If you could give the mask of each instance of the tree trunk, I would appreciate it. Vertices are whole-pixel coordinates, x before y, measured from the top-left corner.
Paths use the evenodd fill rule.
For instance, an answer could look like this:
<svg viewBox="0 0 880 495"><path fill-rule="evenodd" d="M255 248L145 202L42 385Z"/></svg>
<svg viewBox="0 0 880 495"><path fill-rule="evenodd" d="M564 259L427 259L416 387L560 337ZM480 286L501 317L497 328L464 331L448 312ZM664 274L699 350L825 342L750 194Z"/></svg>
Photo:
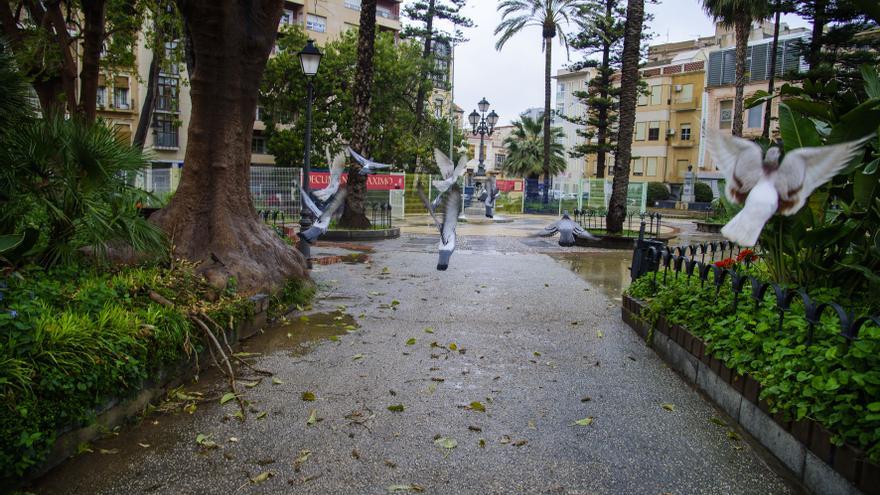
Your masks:
<svg viewBox="0 0 880 495"><path fill-rule="evenodd" d="M735 88L734 109L732 127L732 134L735 136L742 136L743 122L743 111L744 89L746 81L746 63L748 43L748 38L751 27L751 19L746 16L739 15L735 23L735 35L736 39L735 58Z"/></svg>
<svg viewBox="0 0 880 495"><path fill-rule="evenodd" d="M644 0L628 0L623 52L622 57L621 84L619 116L619 131L616 148L613 184L606 224L608 233L620 233L623 229L623 224L626 214L626 203L629 181L632 142L635 119L639 75L638 71L644 14Z"/></svg>
<svg viewBox="0 0 880 495"><path fill-rule="evenodd" d="M80 87L78 109L79 114L89 123L94 122L96 117L97 93L101 54L105 35L105 25L106 4L105 0L81 0L84 22L80 78Z"/></svg>
<svg viewBox="0 0 880 495"><path fill-rule="evenodd" d="M361 6L357 67L354 86L354 112L350 147L365 156L369 156L368 144L370 111L373 81L373 64L376 18L376 0L363 0ZM371 224L365 213L366 185L366 177L359 174L361 167L354 161L349 167L345 208L339 222L341 226L351 228L369 228Z"/></svg>
<svg viewBox="0 0 880 495"><path fill-rule="evenodd" d="M771 54L770 71L768 85L768 93L772 96L774 92L775 88L776 56L778 48L779 34L779 27L781 15L781 0L776 0L774 5L775 11L775 21L773 40L771 46ZM770 135L771 114L773 99L766 101L763 122L762 138L769 139Z"/></svg>
<svg viewBox="0 0 880 495"><path fill-rule="evenodd" d="M424 118L424 112L427 89L425 83L428 77L428 71L434 69L428 64L431 60L433 36L433 20L435 8L435 0L429 0L428 5L426 24L426 31L423 54L422 58L424 63L418 88L416 104L416 128L417 134L420 134Z"/></svg>
<svg viewBox="0 0 880 495"><path fill-rule="evenodd" d="M153 26L154 34L152 56L151 62L148 71L148 79L145 89L144 102L140 111L138 123L132 145L142 150L144 146L147 134L151 126L155 107L155 102L158 91L158 80L164 57L165 51L165 42L164 33L158 19L160 12L158 10L155 14Z"/></svg>
<svg viewBox="0 0 880 495"><path fill-rule="evenodd" d="M53 37L60 54L60 66L59 73L67 110L71 115L76 114L78 110L76 88L76 63L73 53L75 45L69 34L67 25L59 3L48 4L45 13L47 22L46 29L50 24L55 32Z"/></svg>
<svg viewBox="0 0 880 495"><path fill-rule="evenodd" d="M259 221L251 200L249 182L252 134L259 84L275 38L284 0L177 0L192 45L193 69L189 74L192 111L183 174L177 191L170 203L150 218L164 229L173 244L172 255L200 262L199 269L214 286L222 287L234 276L239 288L246 294L276 290L291 278L306 278L305 261L300 254Z"/></svg>
<svg viewBox="0 0 880 495"><path fill-rule="evenodd" d="M808 59L811 70L819 64L819 59L823 43L824 29L826 22L826 0L814 0L814 7L812 31Z"/></svg>
<svg viewBox="0 0 880 495"><path fill-rule="evenodd" d="M543 159L544 189L543 204L549 203L549 180L550 164L551 134L550 130L551 108L552 46L552 37L544 37L545 63L545 75L544 73L545 90L543 124Z"/></svg>
<svg viewBox="0 0 880 495"><path fill-rule="evenodd" d="M611 40L607 36L603 37L602 49L600 92L600 96L603 102L598 111L597 142L597 153L596 172L598 178L605 178L606 159L605 146L609 125L609 108L605 103L608 101L610 82L608 71L610 63L610 44ZM606 23L609 21L613 22L612 15L613 0L605 0L605 8Z"/></svg>

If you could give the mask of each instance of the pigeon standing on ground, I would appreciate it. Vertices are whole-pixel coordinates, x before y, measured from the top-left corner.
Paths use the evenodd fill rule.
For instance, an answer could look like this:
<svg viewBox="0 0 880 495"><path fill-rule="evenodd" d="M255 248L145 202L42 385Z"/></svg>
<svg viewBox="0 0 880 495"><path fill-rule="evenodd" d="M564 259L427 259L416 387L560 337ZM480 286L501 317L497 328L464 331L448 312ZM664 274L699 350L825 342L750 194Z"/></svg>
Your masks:
<svg viewBox="0 0 880 495"><path fill-rule="evenodd" d="M439 256L437 270L444 271L448 268L450 258L456 246L456 227L462 204L461 190L458 184L454 183L443 196L445 199L445 206L443 220L442 224L437 218L434 211L428 202L421 185L417 186L417 191L420 198L427 208L429 213L440 233Z"/></svg>
<svg viewBox="0 0 880 495"><path fill-rule="evenodd" d="M722 235L742 246L754 246L766 222L777 212L787 216L793 215L801 209L812 192L831 179L859 153L863 144L872 136L849 142L830 146L799 148L784 154L780 147L772 146L762 155L762 149L757 143L741 138L710 132L707 136L708 150L726 179L726 195L732 202L746 206L722 228Z"/></svg>
<svg viewBox="0 0 880 495"><path fill-rule="evenodd" d="M324 188L316 191L314 191L314 196L322 202L326 202L331 197L338 191L343 171L345 167L345 153L338 153L331 161L329 150L326 150L328 164L330 167L330 176L328 185Z"/></svg>
<svg viewBox="0 0 880 495"><path fill-rule="evenodd" d="M570 247L575 245L575 237L597 241L598 238L582 228L577 222L570 218L568 211L565 210L561 219L553 224L545 228L539 235L546 237L552 236L558 232L560 234L559 241L559 245L563 247Z"/></svg>
<svg viewBox="0 0 880 495"><path fill-rule="evenodd" d="M376 170L390 168L392 165L379 163L366 158L349 147L348 150L351 155L362 167L359 172L360 175L369 175L375 173Z"/></svg>
<svg viewBox="0 0 880 495"><path fill-rule="evenodd" d="M308 209L309 209L316 220L307 230L297 233L301 239L309 244L313 244L316 239L327 231L330 222L334 214L344 202L346 193L345 189L340 190L333 198L333 199L321 212L306 192L300 187L300 192Z"/></svg>
<svg viewBox="0 0 880 495"><path fill-rule="evenodd" d="M497 196L500 194L500 190L496 187L496 181L495 177L489 177L486 182L484 190L480 197L480 199L484 201L485 209L485 216L488 218L494 218L494 210Z"/></svg>
<svg viewBox="0 0 880 495"><path fill-rule="evenodd" d="M432 210L436 210L440 203L442 194L448 190L453 184L457 183L459 177L463 175L466 169L468 159L466 155L462 156L457 166L453 164L452 160L439 150L435 148L434 150L435 160L443 178L442 180L436 180L432 181L432 185L438 190L438 195L431 204Z"/></svg>

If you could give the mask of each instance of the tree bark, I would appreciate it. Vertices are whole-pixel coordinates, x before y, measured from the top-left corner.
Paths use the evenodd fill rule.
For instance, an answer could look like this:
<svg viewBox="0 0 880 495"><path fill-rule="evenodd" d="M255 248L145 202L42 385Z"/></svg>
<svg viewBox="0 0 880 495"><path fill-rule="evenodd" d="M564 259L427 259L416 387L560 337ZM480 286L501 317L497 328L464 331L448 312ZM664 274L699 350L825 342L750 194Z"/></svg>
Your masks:
<svg viewBox="0 0 880 495"><path fill-rule="evenodd" d="M603 37L601 66L602 72L600 76L601 80L600 96L603 102L598 111L597 142L598 149L596 166L598 178L605 178L606 161L605 144L609 126L609 107L604 103L608 102L610 79L608 72L610 61L610 37ZM612 14L613 0L605 0L605 9L606 23L610 20L613 24Z"/></svg>
<svg viewBox="0 0 880 495"><path fill-rule="evenodd" d="M424 119L424 113L426 94L426 89L425 82L428 76L428 70L433 69L428 65L432 54L433 30L433 21L435 6L435 0L429 0L428 5L426 24L426 32L424 44L423 57L424 67L422 71L417 94L416 105L416 130L418 135L420 135Z"/></svg>
<svg viewBox="0 0 880 495"><path fill-rule="evenodd" d="M357 66L354 87L354 112L350 147L365 156L369 156L368 142L374 67L373 63L376 19L376 0L363 0L361 6ZM349 167L345 208L339 222L341 226L351 228L369 228L371 224L365 213L366 185L366 177L359 174L361 166L353 161Z"/></svg>
<svg viewBox="0 0 880 495"><path fill-rule="evenodd" d="M163 30L157 16L161 15L158 11L154 13L154 21L153 28L154 34L152 56L151 62L148 71L148 79L145 89L144 102L140 111L138 123L132 145L142 150L144 146L147 134L151 126L155 107L155 102L158 91L158 79L165 53L165 39Z"/></svg>
<svg viewBox="0 0 880 495"><path fill-rule="evenodd" d="M808 58L811 70L819 64L819 59L823 43L824 29L826 22L826 0L814 0L813 22L810 46Z"/></svg>
<svg viewBox="0 0 880 495"><path fill-rule="evenodd" d="M608 233L620 233L623 229L623 224L626 214L626 202L628 189L632 142L635 119L639 75L638 71L644 14L644 0L628 0L626 24L622 57L620 105L619 114L619 131L616 149L613 184L606 224Z"/></svg>
<svg viewBox="0 0 880 495"><path fill-rule="evenodd" d="M781 0L776 0L774 6L775 9L774 30L773 40L771 46L771 56L770 71L768 85L768 93L772 96L775 89L775 74L777 65L776 56L778 48L779 34L779 27L781 15ZM766 139L770 138L770 131L772 104L773 100L771 99L766 102L763 123L762 137Z"/></svg>
<svg viewBox="0 0 880 495"><path fill-rule="evenodd" d="M169 204L151 217L168 235L173 245L172 255L200 262L199 269L215 286L222 287L234 276L240 290L247 294L270 291L280 288L289 278L306 278L305 261L299 253L259 221L251 200L249 181L252 135L259 84L275 38L284 0L177 0L191 42L193 69L189 74L192 109L183 174L176 193Z"/></svg>
<svg viewBox="0 0 880 495"><path fill-rule="evenodd" d="M746 81L746 62L748 43L748 38L751 27L751 19L747 16L739 15L734 24L736 41L735 56L735 90L734 107L732 127L732 134L735 136L742 136L743 122L743 111L744 89Z"/></svg>
<svg viewBox="0 0 880 495"><path fill-rule="evenodd" d="M543 127L543 161L544 189L543 204L549 203L549 182L551 138L550 125L551 113L551 93L552 59L552 37L544 37L545 63L545 70L544 79L545 85Z"/></svg>
<svg viewBox="0 0 880 495"><path fill-rule="evenodd" d="M97 94L100 60L105 34L106 0L82 0L81 5L84 24L81 63L79 101L77 106L79 114L90 124L96 120Z"/></svg>
<svg viewBox="0 0 880 495"><path fill-rule="evenodd" d="M47 4L45 14L46 20L51 24L55 32L52 37L57 44L61 59L59 73L67 110L71 115L76 114L78 110L76 88L76 63L73 56L74 42L69 35L66 22L60 7L60 2Z"/></svg>

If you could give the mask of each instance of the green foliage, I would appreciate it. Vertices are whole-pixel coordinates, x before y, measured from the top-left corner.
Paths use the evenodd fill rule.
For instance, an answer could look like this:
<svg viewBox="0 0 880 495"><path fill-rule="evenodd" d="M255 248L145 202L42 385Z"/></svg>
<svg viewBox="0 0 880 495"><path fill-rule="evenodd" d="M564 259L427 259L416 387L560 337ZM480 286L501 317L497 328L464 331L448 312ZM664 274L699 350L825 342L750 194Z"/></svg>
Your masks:
<svg viewBox="0 0 880 495"><path fill-rule="evenodd" d="M128 397L138 392L144 381L156 375L159 369L176 364L191 352L199 350L199 331L187 319L188 311L205 311L215 322L232 323L252 315L253 306L248 299L228 293L219 294L186 264L172 270L150 267L127 268L116 271L101 271L75 266L52 268L30 267L0 281L0 452L0 481L17 478L41 461L54 443L57 430L86 424L94 419L94 411L111 399ZM162 306L150 300L149 291L155 291L171 301L175 307Z"/></svg>
<svg viewBox="0 0 880 495"><path fill-rule="evenodd" d="M763 250L767 253L767 264L775 280L801 286L838 288L851 296L867 291L876 292L880 287L880 196L880 173L877 166L880 161L880 139L869 140L864 152L826 186L815 191L803 208L793 216L776 216L765 228L760 239ZM880 130L880 82L875 68L864 66L862 70L862 84L857 88L850 87L835 78L828 79L804 80L802 86L784 85L779 92L787 98L780 106L780 132L786 151L802 147L836 144L864 137Z"/></svg>
<svg viewBox="0 0 880 495"><path fill-rule="evenodd" d="M416 133L415 101L423 70L422 47L413 41L396 42L391 33L378 33L375 44L374 67L374 87L370 111L369 155L380 162L396 164L411 170L416 163L399 163L401 156L421 156L423 163L433 163L433 148L449 149L449 128L430 115L426 115L423 131L424 139L419 140ZM268 62L261 89L260 100L264 113L268 150L275 156L277 165L298 167L304 155L303 133L306 125L305 108L307 81L302 73L297 53L306 44L306 35L299 27L288 28L278 42L280 52ZM353 84L357 58L357 32L353 29L320 49L324 52L317 78L313 79L315 100L313 111L312 141L314 151L311 162L317 167L327 165L323 150L339 151L351 138L354 104ZM460 132L455 135L456 142L464 138Z"/></svg>
<svg viewBox="0 0 880 495"><path fill-rule="evenodd" d="M654 206L657 201L667 200L670 196L670 192L665 183L657 182L651 182L646 186L648 187L647 194L647 199L646 201L648 206Z"/></svg>
<svg viewBox="0 0 880 495"><path fill-rule="evenodd" d="M796 298L785 316L781 330L777 329L780 316L770 295L756 307L747 290L739 296L737 310L733 311L733 296L729 277L716 297L712 275L704 285L695 275L690 281L686 275L669 273L664 284L662 272L657 279L659 288L652 290L653 274L644 275L628 290L631 295L647 302L648 311L642 315L652 322L661 314L670 322L681 325L705 342L709 353L739 373L748 373L762 384L761 398L770 404L772 412L782 412L790 419L810 418L817 421L834 433L836 442L845 441L865 450L875 462L880 460L880 416L875 409L880 398L880 328L872 324L863 326L858 340L848 345L841 335L837 316L831 311L826 311L814 331L812 343L807 346L808 326L802 303ZM809 289L810 297L818 302L841 301L839 290ZM879 308L875 299L846 305L858 314L870 314ZM767 269L759 263L749 269L738 263L738 270L745 270L765 278Z"/></svg>
<svg viewBox="0 0 880 495"><path fill-rule="evenodd" d="M564 135L562 128L558 127L551 127L550 170L544 172L543 167L544 150L543 145L543 127L542 120L534 120L527 116L523 116L520 120L513 122L514 128L503 143L507 151L507 158L502 165L502 169L507 176L526 177L538 176L547 172L546 176L555 176L566 170L565 150L561 142Z"/></svg>
<svg viewBox="0 0 880 495"><path fill-rule="evenodd" d="M694 182L694 196L696 202L703 202L708 203L712 201L714 196L711 188L708 184L701 182Z"/></svg>

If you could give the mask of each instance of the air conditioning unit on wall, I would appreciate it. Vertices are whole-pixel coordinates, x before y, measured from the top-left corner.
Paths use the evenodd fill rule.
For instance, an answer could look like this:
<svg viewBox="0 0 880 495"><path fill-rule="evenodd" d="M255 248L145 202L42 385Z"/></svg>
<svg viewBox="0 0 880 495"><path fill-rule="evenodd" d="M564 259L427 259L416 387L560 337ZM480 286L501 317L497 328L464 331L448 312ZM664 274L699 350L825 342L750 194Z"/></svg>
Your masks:
<svg viewBox="0 0 880 495"><path fill-rule="evenodd" d="M675 134L675 130L674 128L670 128L668 129L667 130L667 136L674 136Z"/></svg>
<svg viewBox="0 0 880 495"><path fill-rule="evenodd" d="M682 85L675 85L674 88L675 92L681 92L683 89Z"/></svg>

